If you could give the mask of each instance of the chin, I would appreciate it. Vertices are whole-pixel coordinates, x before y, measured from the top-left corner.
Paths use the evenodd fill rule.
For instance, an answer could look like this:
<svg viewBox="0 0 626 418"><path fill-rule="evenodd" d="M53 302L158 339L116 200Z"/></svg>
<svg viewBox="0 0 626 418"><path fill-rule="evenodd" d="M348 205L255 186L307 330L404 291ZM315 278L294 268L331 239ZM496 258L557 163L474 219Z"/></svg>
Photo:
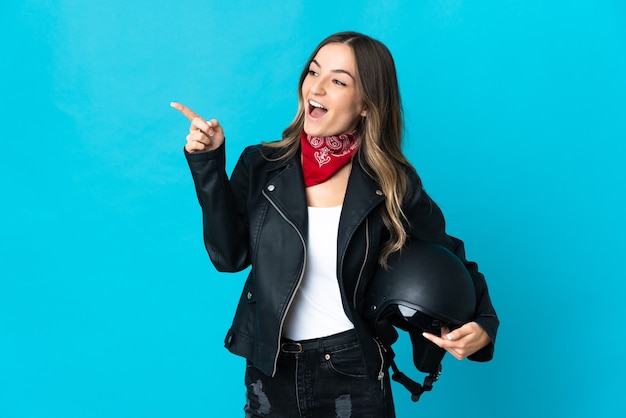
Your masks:
<svg viewBox="0 0 626 418"><path fill-rule="evenodd" d="M324 136L324 130L320 128L315 126L311 126L311 124L309 124L305 123L303 127L305 133L309 135L316 136Z"/></svg>
<svg viewBox="0 0 626 418"><path fill-rule="evenodd" d="M327 128L305 123L303 127L304 131L309 135L319 137L324 137L343 134L345 132L337 132L333 130Z"/></svg>

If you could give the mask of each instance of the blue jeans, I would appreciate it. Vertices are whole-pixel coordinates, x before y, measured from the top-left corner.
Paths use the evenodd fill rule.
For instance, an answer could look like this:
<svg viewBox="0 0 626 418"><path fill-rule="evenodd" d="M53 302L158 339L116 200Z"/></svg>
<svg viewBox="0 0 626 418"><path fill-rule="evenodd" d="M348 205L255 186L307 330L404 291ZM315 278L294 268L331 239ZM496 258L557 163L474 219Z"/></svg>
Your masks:
<svg viewBox="0 0 626 418"><path fill-rule="evenodd" d="M245 375L246 393L246 404L244 409L246 418L260 417L309 418L395 418L393 402L388 374L381 380L369 378L366 374L362 353L355 331L351 330L327 337L297 342L284 341L279 357L275 377L264 375L248 361Z"/></svg>

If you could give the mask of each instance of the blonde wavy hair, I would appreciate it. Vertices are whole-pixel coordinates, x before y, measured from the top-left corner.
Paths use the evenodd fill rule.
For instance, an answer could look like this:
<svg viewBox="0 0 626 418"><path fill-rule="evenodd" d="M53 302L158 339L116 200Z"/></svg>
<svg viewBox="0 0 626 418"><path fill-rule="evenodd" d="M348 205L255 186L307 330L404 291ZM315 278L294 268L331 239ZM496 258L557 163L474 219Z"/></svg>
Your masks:
<svg viewBox="0 0 626 418"><path fill-rule="evenodd" d="M384 44L363 34L352 32L341 32L329 36L318 45L309 58L300 76L298 87L298 110L292 122L284 131L280 141L263 144L273 148L283 148L287 151L280 158L290 158L300 150L300 134L303 129L306 105L302 96L301 88L306 77L311 63L321 48L330 43L342 43L350 46L354 53L356 65L357 81L368 115L361 119L357 128L360 136L359 161L369 175L378 182L386 198L382 218L391 236L379 253L379 262L383 267L387 267L387 260L392 253L401 250L407 238L406 219L402 209L402 203L409 186L407 169L415 171L402 152L403 124L403 114L394 60L390 52Z"/></svg>

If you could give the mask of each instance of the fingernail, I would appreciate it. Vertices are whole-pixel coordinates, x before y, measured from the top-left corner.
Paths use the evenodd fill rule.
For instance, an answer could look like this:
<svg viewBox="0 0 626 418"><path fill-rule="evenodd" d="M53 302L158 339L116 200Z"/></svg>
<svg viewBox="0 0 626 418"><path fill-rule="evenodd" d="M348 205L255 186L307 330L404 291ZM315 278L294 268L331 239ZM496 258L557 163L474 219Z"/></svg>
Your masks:
<svg viewBox="0 0 626 418"><path fill-rule="evenodd" d="M446 334L446 339L451 340L452 340L452 335L450 334Z"/></svg>

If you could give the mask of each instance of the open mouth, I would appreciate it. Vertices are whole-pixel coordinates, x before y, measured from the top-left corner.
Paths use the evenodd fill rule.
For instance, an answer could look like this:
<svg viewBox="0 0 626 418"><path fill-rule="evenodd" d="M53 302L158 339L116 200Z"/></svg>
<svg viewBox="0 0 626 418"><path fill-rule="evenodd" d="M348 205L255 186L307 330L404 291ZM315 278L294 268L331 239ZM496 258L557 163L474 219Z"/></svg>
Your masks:
<svg viewBox="0 0 626 418"><path fill-rule="evenodd" d="M321 117L326 114L328 110L321 104L313 100L309 100L309 107L308 112L309 110L309 115L315 118L317 118Z"/></svg>

